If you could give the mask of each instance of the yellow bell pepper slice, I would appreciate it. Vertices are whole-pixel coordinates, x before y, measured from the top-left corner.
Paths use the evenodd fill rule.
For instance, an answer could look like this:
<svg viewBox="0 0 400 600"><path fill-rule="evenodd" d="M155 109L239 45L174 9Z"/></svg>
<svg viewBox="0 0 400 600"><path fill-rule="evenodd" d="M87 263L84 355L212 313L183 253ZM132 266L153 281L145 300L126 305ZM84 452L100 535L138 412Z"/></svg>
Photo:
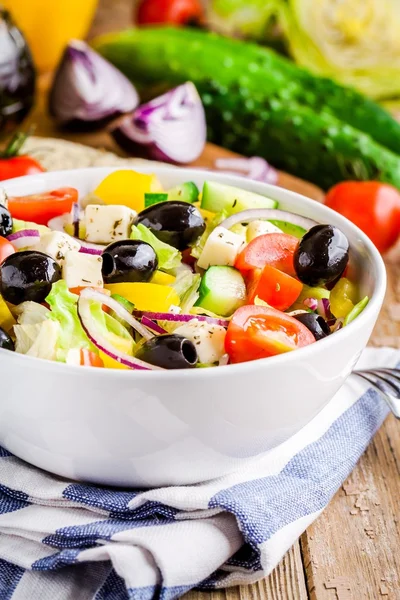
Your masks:
<svg viewBox="0 0 400 600"><path fill-rule="evenodd" d="M330 308L333 315L337 318L345 318L350 313L358 299L358 293L357 286L346 278L341 278L331 291L330 296Z"/></svg>
<svg viewBox="0 0 400 600"><path fill-rule="evenodd" d="M98 186L94 191L94 195L101 199L106 205L124 205L138 212L144 209L144 194L146 193L162 191L161 185L155 175L138 173L132 170L118 170L107 176Z"/></svg>
<svg viewBox="0 0 400 600"><path fill-rule="evenodd" d="M180 299L175 290L169 286L152 283L115 283L104 286L113 294L118 294L134 304L136 310L142 311L159 312L168 312L171 305L179 305Z"/></svg>
<svg viewBox="0 0 400 600"><path fill-rule="evenodd" d="M202 216L206 223L206 224L210 222L214 219L216 213L203 209L200 208L199 210Z"/></svg>
<svg viewBox="0 0 400 600"><path fill-rule="evenodd" d="M11 331L10 330L16 322L11 312L3 298L0 295L0 327L7 332Z"/></svg>
<svg viewBox="0 0 400 600"><path fill-rule="evenodd" d="M169 274L163 272L159 270L156 270L153 275L150 281L152 283L162 285L171 285L175 282L176 278L173 276Z"/></svg>
<svg viewBox="0 0 400 600"><path fill-rule="evenodd" d="M111 346L117 350L131 356L133 355L133 340L125 338L118 336L111 332L108 332L107 339ZM113 359L102 351L99 351L99 356L103 361L105 369L106 368L118 369L123 370L129 370L129 367L126 366Z"/></svg>

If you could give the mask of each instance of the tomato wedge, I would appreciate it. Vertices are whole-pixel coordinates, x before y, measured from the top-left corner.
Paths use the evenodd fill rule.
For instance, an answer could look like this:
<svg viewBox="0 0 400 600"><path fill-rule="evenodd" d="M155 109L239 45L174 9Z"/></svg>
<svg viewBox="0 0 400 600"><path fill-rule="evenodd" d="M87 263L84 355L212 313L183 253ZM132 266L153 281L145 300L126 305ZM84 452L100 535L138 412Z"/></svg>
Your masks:
<svg viewBox="0 0 400 600"><path fill-rule="evenodd" d="M302 290L303 286L301 282L287 274L267 264L262 271L254 270L249 278L248 287L248 301L252 304L257 296L276 309L283 311L289 308L298 298Z"/></svg>
<svg viewBox="0 0 400 600"><path fill-rule="evenodd" d="M290 275L295 275L293 260L294 253L298 245L299 241L296 237L282 233L272 233L259 236L250 242L237 257L235 267L243 273L250 271L256 268L263 268L266 264L274 267Z"/></svg>
<svg viewBox="0 0 400 600"><path fill-rule="evenodd" d="M8 198L8 208L13 218L25 221L30 221L42 225L46 225L53 218L71 211L73 203L78 202L78 192L75 188L65 187L48 192L20 197L12 197Z"/></svg>
<svg viewBox="0 0 400 600"><path fill-rule="evenodd" d="M229 324L225 341L225 348L232 363L239 363L272 356L291 351L315 342L314 336L304 325L289 315L272 308L261 306L248 305L238 309L234 314Z"/></svg>
<svg viewBox="0 0 400 600"><path fill-rule="evenodd" d="M93 367L104 368L104 364L101 358L95 353L89 350L85 349L80 349L80 366L89 366Z"/></svg>
<svg viewBox="0 0 400 600"><path fill-rule="evenodd" d="M2 237L0 237L0 264L9 256L15 252L16 251L14 247L6 238Z"/></svg>

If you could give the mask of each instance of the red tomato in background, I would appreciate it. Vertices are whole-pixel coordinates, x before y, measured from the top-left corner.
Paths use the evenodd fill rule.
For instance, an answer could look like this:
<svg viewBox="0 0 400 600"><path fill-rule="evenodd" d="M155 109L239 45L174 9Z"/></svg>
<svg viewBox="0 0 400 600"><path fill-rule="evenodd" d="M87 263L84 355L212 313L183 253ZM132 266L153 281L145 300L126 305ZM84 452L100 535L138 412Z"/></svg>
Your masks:
<svg viewBox="0 0 400 600"><path fill-rule="evenodd" d="M71 211L73 203L78 202L78 191L74 188L66 187L48 192L20 197L12 197L8 198L8 208L13 218L19 219L25 221L31 221L41 225L46 225L53 218Z"/></svg>
<svg viewBox="0 0 400 600"><path fill-rule="evenodd" d="M135 11L134 20L140 25L144 25L166 23L181 25L198 22L203 18L204 12L202 4L199 0L142 0L137 11Z"/></svg>
<svg viewBox="0 0 400 600"><path fill-rule="evenodd" d="M267 357L291 351L315 342L314 336L304 325L289 315L269 307L249 305L239 308L234 314L229 324L225 341L225 348L232 363L239 363Z"/></svg>
<svg viewBox="0 0 400 600"><path fill-rule="evenodd" d="M15 252L16 251L14 247L6 238L2 237L0 237L0 264L9 256Z"/></svg>
<svg viewBox="0 0 400 600"><path fill-rule="evenodd" d="M254 275L250 275L248 283L248 302L252 304L257 296L276 309L283 311L288 309L298 298L302 290L303 286L301 282L294 278L267 264L262 271L257 270L253 271Z"/></svg>
<svg viewBox="0 0 400 600"><path fill-rule="evenodd" d="M398 190L390 185L374 181L360 182L347 181L336 185L329 190L325 199L325 204L347 218L360 228L372 241L381 252L385 252L396 243L400 232L400 194Z"/></svg>
<svg viewBox="0 0 400 600"><path fill-rule="evenodd" d="M46 171L40 164L40 163L31 157L27 156L15 156L10 158L0 158L0 181L3 181L14 178L27 175L32 175Z"/></svg>
<svg viewBox="0 0 400 600"><path fill-rule="evenodd" d="M269 265L290 275L295 275L293 260L294 253L300 241L296 237L282 233L270 233L258 237L252 240L242 251L238 256L234 266L244 274L249 271Z"/></svg>

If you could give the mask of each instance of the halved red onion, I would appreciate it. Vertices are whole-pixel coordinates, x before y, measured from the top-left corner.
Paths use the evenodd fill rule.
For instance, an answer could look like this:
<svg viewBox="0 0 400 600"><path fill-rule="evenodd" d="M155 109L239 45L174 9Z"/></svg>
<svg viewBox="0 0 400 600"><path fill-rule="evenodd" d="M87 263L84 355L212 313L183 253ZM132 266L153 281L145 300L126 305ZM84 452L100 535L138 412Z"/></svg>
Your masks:
<svg viewBox="0 0 400 600"><path fill-rule="evenodd" d="M223 172L234 174L258 181L272 184L276 184L278 180L278 172L264 159L257 156L247 158L240 157L228 158L217 158L214 164L214 168Z"/></svg>
<svg viewBox="0 0 400 600"><path fill-rule="evenodd" d="M34 229L24 229L12 234L7 237L8 241L17 249L33 246L39 243L40 239L40 234L38 230Z"/></svg>
<svg viewBox="0 0 400 600"><path fill-rule="evenodd" d="M204 110L200 97L193 83L188 82L139 107L129 116L125 118L111 133L117 143L128 152L136 152L139 146L147 151L149 157L174 163L189 163L198 158L204 149L206 140L206 124Z"/></svg>
<svg viewBox="0 0 400 600"><path fill-rule="evenodd" d="M78 300L78 317L85 332L90 341L101 351L114 360L134 370L164 370L160 368L143 361L118 350L111 345L97 329L96 324L92 317L90 310L90 303L94 298L86 296L82 292ZM104 299L108 297L100 293L101 301L105 305Z"/></svg>
<svg viewBox="0 0 400 600"><path fill-rule="evenodd" d="M215 318L203 315L180 314L174 313L161 313L142 311L134 311L135 315L142 318L146 317L151 320L156 321L184 322L188 322L196 318L198 321L205 322L212 324L220 325L227 328L229 324L229 320Z"/></svg>
<svg viewBox="0 0 400 600"><path fill-rule="evenodd" d="M67 46L54 78L49 99L49 107L51 115L55 117L63 124L76 121L94 123L113 116L133 111L139 103L139 98L136 90L131 82L117 69L110 63L82 41L72 40Z"/></svg>
<svg viewBox="0 0 400 600"><path fill-rule="evenodd" d="M141 320L142 325L153 331L158 334L164 334L168 332L164 329L157 323L145 316L143 316Z"/></svg>
<svg viewBox="0 0 400 600"><path fill-rule="evenodd" d="M317 310L318 306L318 300L315 298L308 297L310 298L304 298L303 304L308 308L313 311Z"/></svg>
<svg viewBox="0 0 400 600"><path fill-rule="evenodd" d="M306 230L308 230L319 224L317 222L306 217L278 209L260 208L255 209L250 209L242 211L232 215L223 221L219 226L229 229L238 223L248 223L255 220L262 219L284 221L300 227Z"/></svg>
<svg viewBox="0 0 400 600"><path fill-rule="evenodd" d="M107 306L134 329L143 337L147 340L155 336L135 318L116 300L106 295L91 288L87 288L81 292L79 296L99 302L103 305Z"/></svg>

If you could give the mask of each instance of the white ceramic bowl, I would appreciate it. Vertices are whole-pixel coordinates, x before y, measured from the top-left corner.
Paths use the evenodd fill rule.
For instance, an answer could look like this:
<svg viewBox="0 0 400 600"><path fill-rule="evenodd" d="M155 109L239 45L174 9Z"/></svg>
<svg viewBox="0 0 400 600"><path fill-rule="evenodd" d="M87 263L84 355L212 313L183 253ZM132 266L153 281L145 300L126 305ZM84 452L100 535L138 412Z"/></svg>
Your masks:
<svg viewBox="0 0 400 600"><path fill-rule="evenodd" d="M237 365L189 371L132 372L79 368L32 358L0 349L0 445L34 465L69 478L119 486L156 486L194 483L218 477L236 469L254 457L281 443L305 425L327 404L346 379L368 340L379 313L384 296L386 283L385 267L377 250L361 231L344 218L322 205L284 189L227 175L169 167L140 168L144 172L155 172L166 188L191 179L200 186L206 178L249 189L276 199L281 207L325 223L337 225L348 237L351 247L351 260L359 276L361 295L369 294L371 300L364 312L346 328L319 342L288 354ZM36 193L62 186L74 186L83 194L92 190L113 168L93 168L51 173L11 180L4 185L9 194L20 195Z"/></svg>

